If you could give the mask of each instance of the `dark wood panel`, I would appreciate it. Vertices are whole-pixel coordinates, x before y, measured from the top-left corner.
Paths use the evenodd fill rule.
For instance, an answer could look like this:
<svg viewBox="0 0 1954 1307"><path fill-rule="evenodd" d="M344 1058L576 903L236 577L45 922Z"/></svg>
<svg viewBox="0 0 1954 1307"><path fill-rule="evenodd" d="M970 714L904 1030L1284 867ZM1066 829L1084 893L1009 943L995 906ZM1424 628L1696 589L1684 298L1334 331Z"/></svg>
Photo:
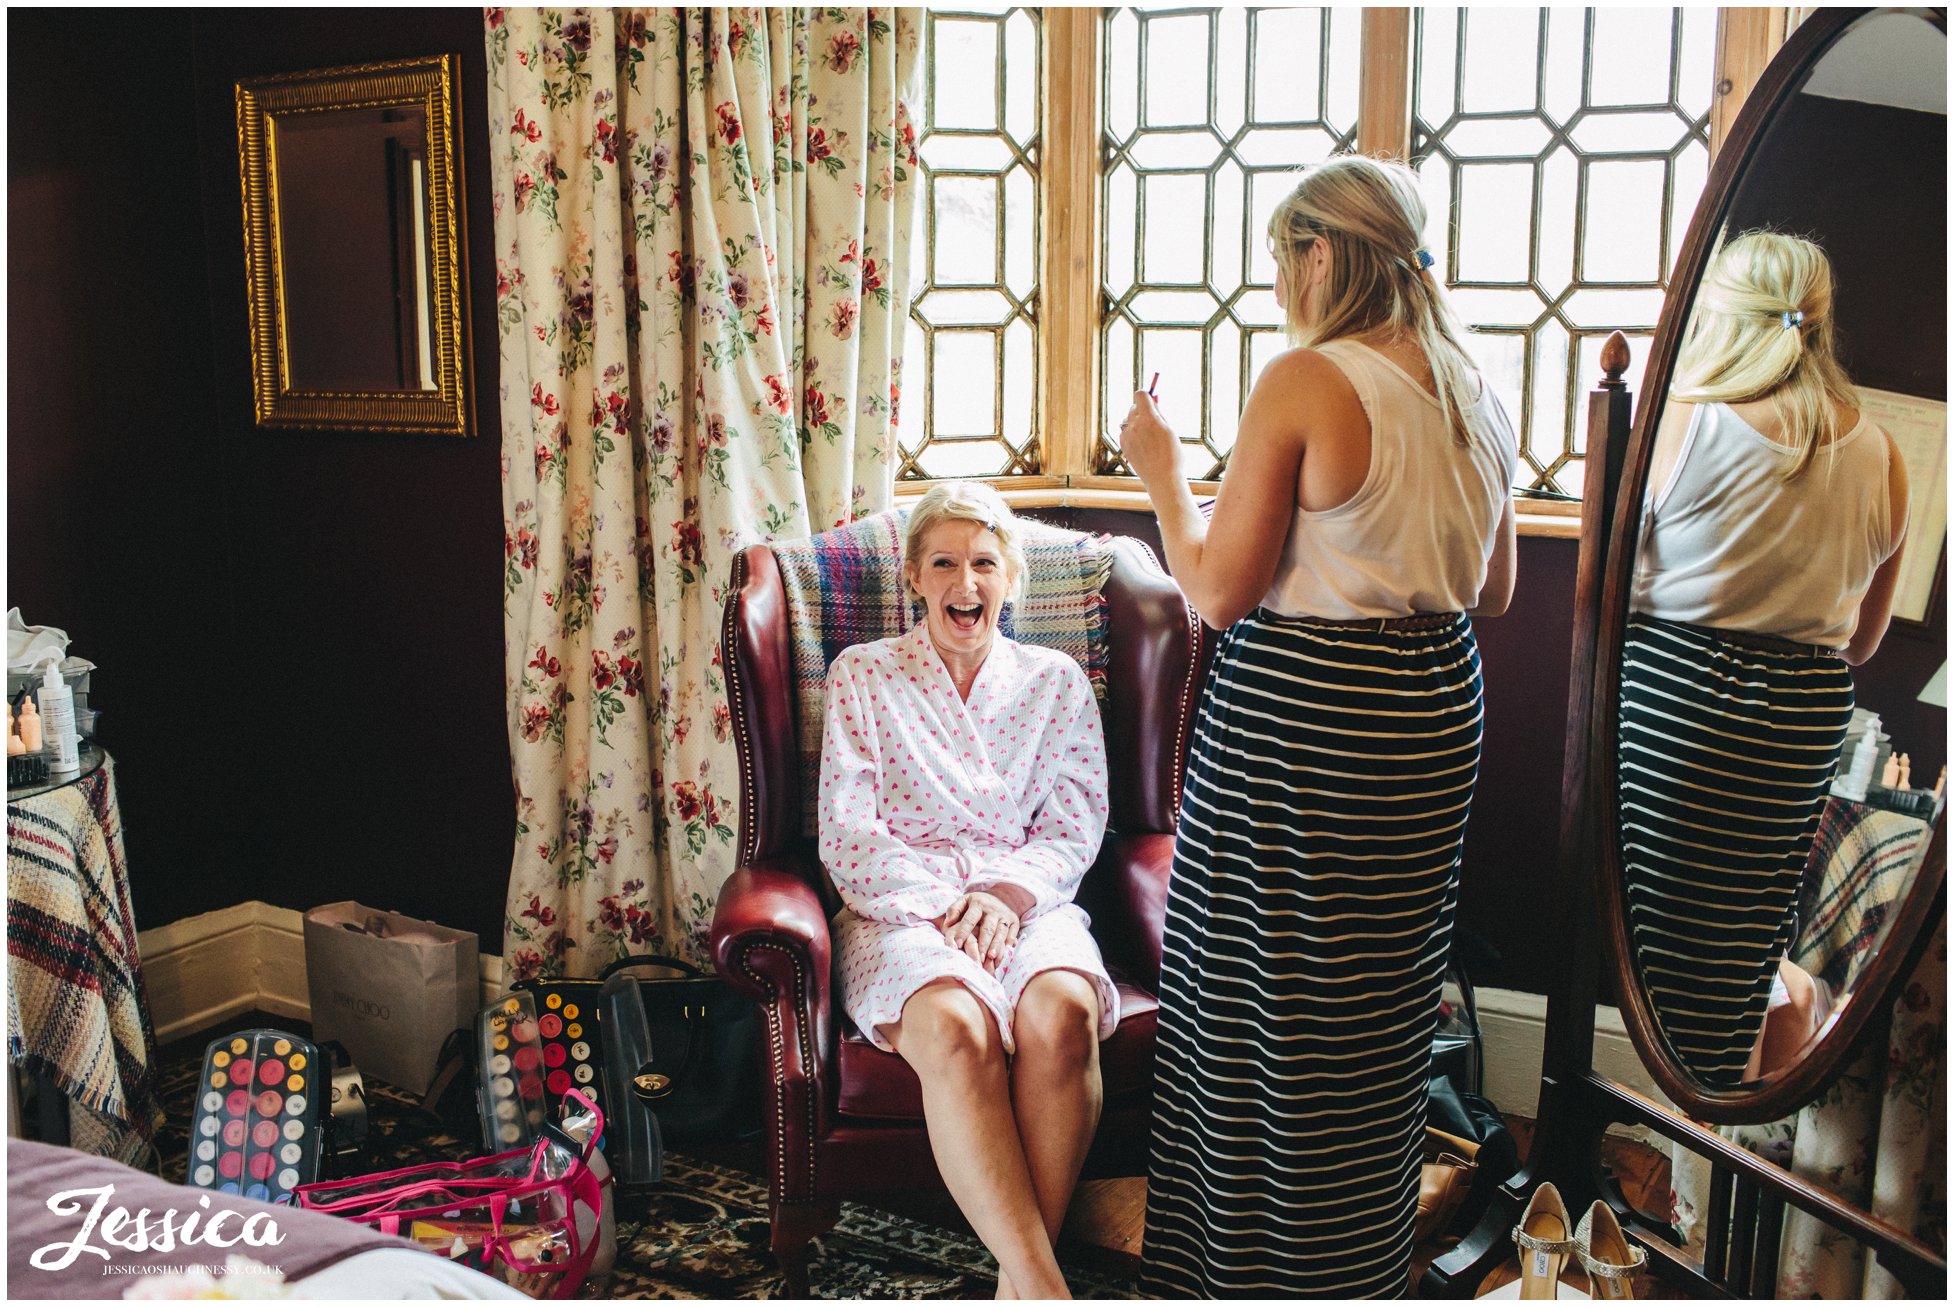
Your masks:
<svg viewBox="0 0 1954 1307"><path fill-rule="evenodd" d="M468 9L195 10L197 133L204 166L201 202L212 328L211 405L231 452L223 505L234 543L231 567L239 654L258 671L262 698L242 725L256 736L256 762L240 816L243 853L229 895L301 907L348 896L477 931L488 951L498 951L515 820L503 706L502 534L493 229L485 122L486 66L480 10ZM257 429L252 421L234 91L238 78L442 53L459 55L460 192L466 228L476 435L473 439Z"/></svg>
<svg viewBox="0 0 1954 1307"><path fill-rule="evenodd" d="M1790 97L1764 138L1734 197L1726 228L1734 234L1762 226L1811 239L1825 249L1836 273L1835 315L1840 356L1854 380L1868 386L1942 400L1946 398L1947 356L1945 301L1947 266L1943 208L1922 198L1946 195L1946 116L1801 94ZM1867 214L1881 214L1878 240L1867 240Z"/></svg>
<svg viewBox="0 0 1954 1307"><path fill-rule="evenodd" d="M145 927L254 897L295 908L349 895L476 930L496 950L514 826L502 703L501 532L492 234L484 119L486 72L479 10L64 10L10 13L17 49L87 49L92 78L114 94L58 96L25 75L13 81L9 130L9 598L32 620L67 627L79 652L95 660L104 742L118 759L136 914ZM461 107L479 437L467 440L260 431L252 425L233 82L242 76L445 51L461 55Z"/></svg>
<svg viewBox="0 0 1954 1307"><path fill-rule="evenodd" d="M228 799L244 739L232 694L260 694L255 671L240 659L229 569L230 532L226 507L227 442L212 415L209 307L199 204L190 25L170 10L23 9L7 16L15 51L86 51L89 84L110 92L67 93L17 60L9 104L7 599L31 622L67 629L72 651L99 665L89 699L102 713L101 739L116 758L137 921L147 926L238 898L228 880L238 849Z"/></svg>

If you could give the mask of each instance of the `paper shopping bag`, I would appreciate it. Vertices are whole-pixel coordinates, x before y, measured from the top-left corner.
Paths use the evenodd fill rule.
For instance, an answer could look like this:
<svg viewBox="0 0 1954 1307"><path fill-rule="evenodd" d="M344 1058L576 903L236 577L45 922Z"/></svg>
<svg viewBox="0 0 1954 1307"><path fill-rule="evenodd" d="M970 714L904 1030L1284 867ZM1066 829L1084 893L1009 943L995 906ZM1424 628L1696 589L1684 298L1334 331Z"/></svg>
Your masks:
<svg viewBox="0 0 1954 1307"><path fill-rule="evenodd" d="M419 1094L434 1076L441 1047L451 1030L469 1027L479 1003L479 952L477 935L346 900L312 909L304 915L304 933L314 1040L342 1042L362 1074Z"/></svg>

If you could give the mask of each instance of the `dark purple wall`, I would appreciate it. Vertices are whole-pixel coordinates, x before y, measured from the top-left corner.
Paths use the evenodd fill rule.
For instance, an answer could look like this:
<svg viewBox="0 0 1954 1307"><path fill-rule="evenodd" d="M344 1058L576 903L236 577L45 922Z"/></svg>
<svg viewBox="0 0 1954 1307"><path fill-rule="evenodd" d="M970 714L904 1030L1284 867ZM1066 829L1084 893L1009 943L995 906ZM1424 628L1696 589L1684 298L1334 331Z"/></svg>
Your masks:
<svg viewBox="0 0 1954 1307"><path fill-rule="evenodd" d="M348 896L475 930L497 950L515 812L502 711L501 529L492 234L483 121L486 73L479 10L68 10L10 12L13 48L86 49L96 95L56 96L17 76L10 106L9 598L32 620L67 627L78 651L96 662L104 742L118 760L136 914L144 927L251 898L299 908ZM252 421L234 92L237 77L439 53L458 53L477 436L469 439L261 430Z"/></svg>
<svg viewBox="0 0 1954 1307"><path fill-rule="evenodd" d="M1869 386L1939 399L1946 397L1947 345L1945 310L1947 271L1944 207L1921 200L1946 194L1947 118L1938 114L1801 94L1791 96L1748 167L1731 207L1727 228L1734 233L1765 227L1811 239L1827 251L1836 279L1835 311L1840 356L1854 380Z"/></svg>
<svg viewBox="0 0 1954 1307"><path fill-rule="evenodd" d="M514 806L504 725L501 590L502 562L493 241L485 119L486 69L480 10L458 9L195 11L196 93L212 340L211 383L223 429L234 447L226 498L238 619L236 646L263 699L250 724L265 748L242 823L243 857L230 898L259 897L297 907L349 896L476 931L497 952L514 828ZM236 172L235 81L248 76L438 54L459 55L458 122L473 345L473 438L257 430L251 420L240 191Z"/></svg>
<svg viewBox="0 0 1954 1307"><path fill-rule="evenodd" d="M241 841L233 806L245 777L272 753L260 739L256 757L241 757L240 719L265 689L239 657L230 516L224 492L234 452L213 403L208 289L199 202L190 27L167 10L11 10L7 24L16 58L8 122L9 246L7 601L32 622L67 629L73 652L98 664L90 702L102 712L101 734L120 764L119 782L138 921L147 926L240 897L231 881ZM33 49L86 51L90 92L54 94L22 55Z"/></svg>
<svg viewBox="0 0 1954 1307"><path fill-rule="evenodd" d="M1565 959L1557 934L1542 916L1555 875L1566 717L1577 541L1523 536L1519 542L1518 582L1513 603L1502 617L1474 619L1483 663L1486 724L1481 769L1466 837L1459 920L1499 952L1500 962L1474 971L1479 984L1542 992ZM1930 627L1895 628L1872 661L1854 671L1860 703L1880 711L1899 749L1912 748L1915 776L1929 785L1944 761L1946 714L1913 698L1945 657L1943 620L1938 613ZM1158 529L1150 514L1105 510L1051 510L1034 514L1072 528L1141 538L1161 556Z"/></svg>
<svg viewBox="0 0 1954 1307"><path fill-rule="evenodd" d="M1575 541L1527 537L1519 541L1519 582L1513 604L1503 617L1474 619L1482 654L1486 699L1486 730L1481 770L1467 833L1459 919L1500 952L1500 963L1474 972L1476 983L1544 991L1558 961L1552 932L1541 929L1540 912L1555 869L1576 549ZM1157 526L1149 514L1104 510L1072 510L1038 514L1074 528L1139 537L1161 556Z"/></svg>

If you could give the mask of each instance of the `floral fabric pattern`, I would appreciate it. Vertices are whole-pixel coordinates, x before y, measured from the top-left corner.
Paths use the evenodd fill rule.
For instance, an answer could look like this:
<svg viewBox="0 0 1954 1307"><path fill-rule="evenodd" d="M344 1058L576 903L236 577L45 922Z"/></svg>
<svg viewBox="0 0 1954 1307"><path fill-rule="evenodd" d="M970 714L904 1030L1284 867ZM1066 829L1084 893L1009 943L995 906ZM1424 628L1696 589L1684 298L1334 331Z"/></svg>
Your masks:
<svg viewBox="0 0 1954 1307"><path fill-rule="evenodd" d="M1944 920L1892 1005L1890 1032L1883 1043L1876 1040L1819 1096L1793 1116L1760 1125L1719 1127L1727 1138L1936 1249L1946 1249L1946 929ZM1896 1298L1905 1296L1898 1282L1852 1238L1794 1208L1785 1211L1776 1292L1777 1298ZM1687 1233L1691 1250L1700 1257L1705 1242L1710 1170L1707 1160L1676 1145L1672 1153L1675 1222Z"/></svg>
<svg viewBox="0 0 1954 1307"><path fill-rule="evenodd" d="M511 977L591 974L622 954L657 951L702 960L716 891L733 869L738 781L717 639L731 561L743 547L832 528L888 506L892 491L916 167L912 107L919 64L916 11L786 8L488 11L486 15L503 433L505 664L518 821L503 944Z"/></svg>

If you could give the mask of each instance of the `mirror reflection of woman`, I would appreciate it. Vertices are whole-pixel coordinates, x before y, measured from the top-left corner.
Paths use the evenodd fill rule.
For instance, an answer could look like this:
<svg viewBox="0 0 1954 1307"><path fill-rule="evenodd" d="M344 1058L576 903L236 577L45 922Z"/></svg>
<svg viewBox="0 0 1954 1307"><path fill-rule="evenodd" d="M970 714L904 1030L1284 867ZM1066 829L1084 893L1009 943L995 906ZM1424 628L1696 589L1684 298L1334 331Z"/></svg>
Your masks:
<svg viewBox="0 0 1954 1307"><path fill-rule="evenodd" d="M1733 239L1717 254L1699 290L1668 403L1657 426L1622 661L1619 761L1621 836L1632 947L1658 1026L1683 1065L1713 1088L1740 1084L1761 1028L1780 961L1793 941L1793 908L1854 707L1849 667L1870 658L1887 629L1907 518L1905 465L1889 436L1858 412L1856 395L1834 353L1832 268L1818 245L1763 230Z"/></svg>
<svg viewBox="0 0 1954 1307"><path fill-rule="evenodd" d="M1515 436L1504 410L1476 372L1420 240L1427 218L1415 177L1405 166L1346 156L1310 169L1270 220L1278 293L1296 347L1274 358L1251 391L1211 523L1204 521L1178 468L1179 442L1143 391L1123 426L1122 451L1151 494L1173 576L1209 625L1223 632L1190 754L1167 909L1145 1253L1149 1288L1166 1296L1402 1296L1407 1285L1434 1024L1455 909L1460 849L1481 747L1482 683L1469 612L1502 612L1513 593Z"/></svg>

